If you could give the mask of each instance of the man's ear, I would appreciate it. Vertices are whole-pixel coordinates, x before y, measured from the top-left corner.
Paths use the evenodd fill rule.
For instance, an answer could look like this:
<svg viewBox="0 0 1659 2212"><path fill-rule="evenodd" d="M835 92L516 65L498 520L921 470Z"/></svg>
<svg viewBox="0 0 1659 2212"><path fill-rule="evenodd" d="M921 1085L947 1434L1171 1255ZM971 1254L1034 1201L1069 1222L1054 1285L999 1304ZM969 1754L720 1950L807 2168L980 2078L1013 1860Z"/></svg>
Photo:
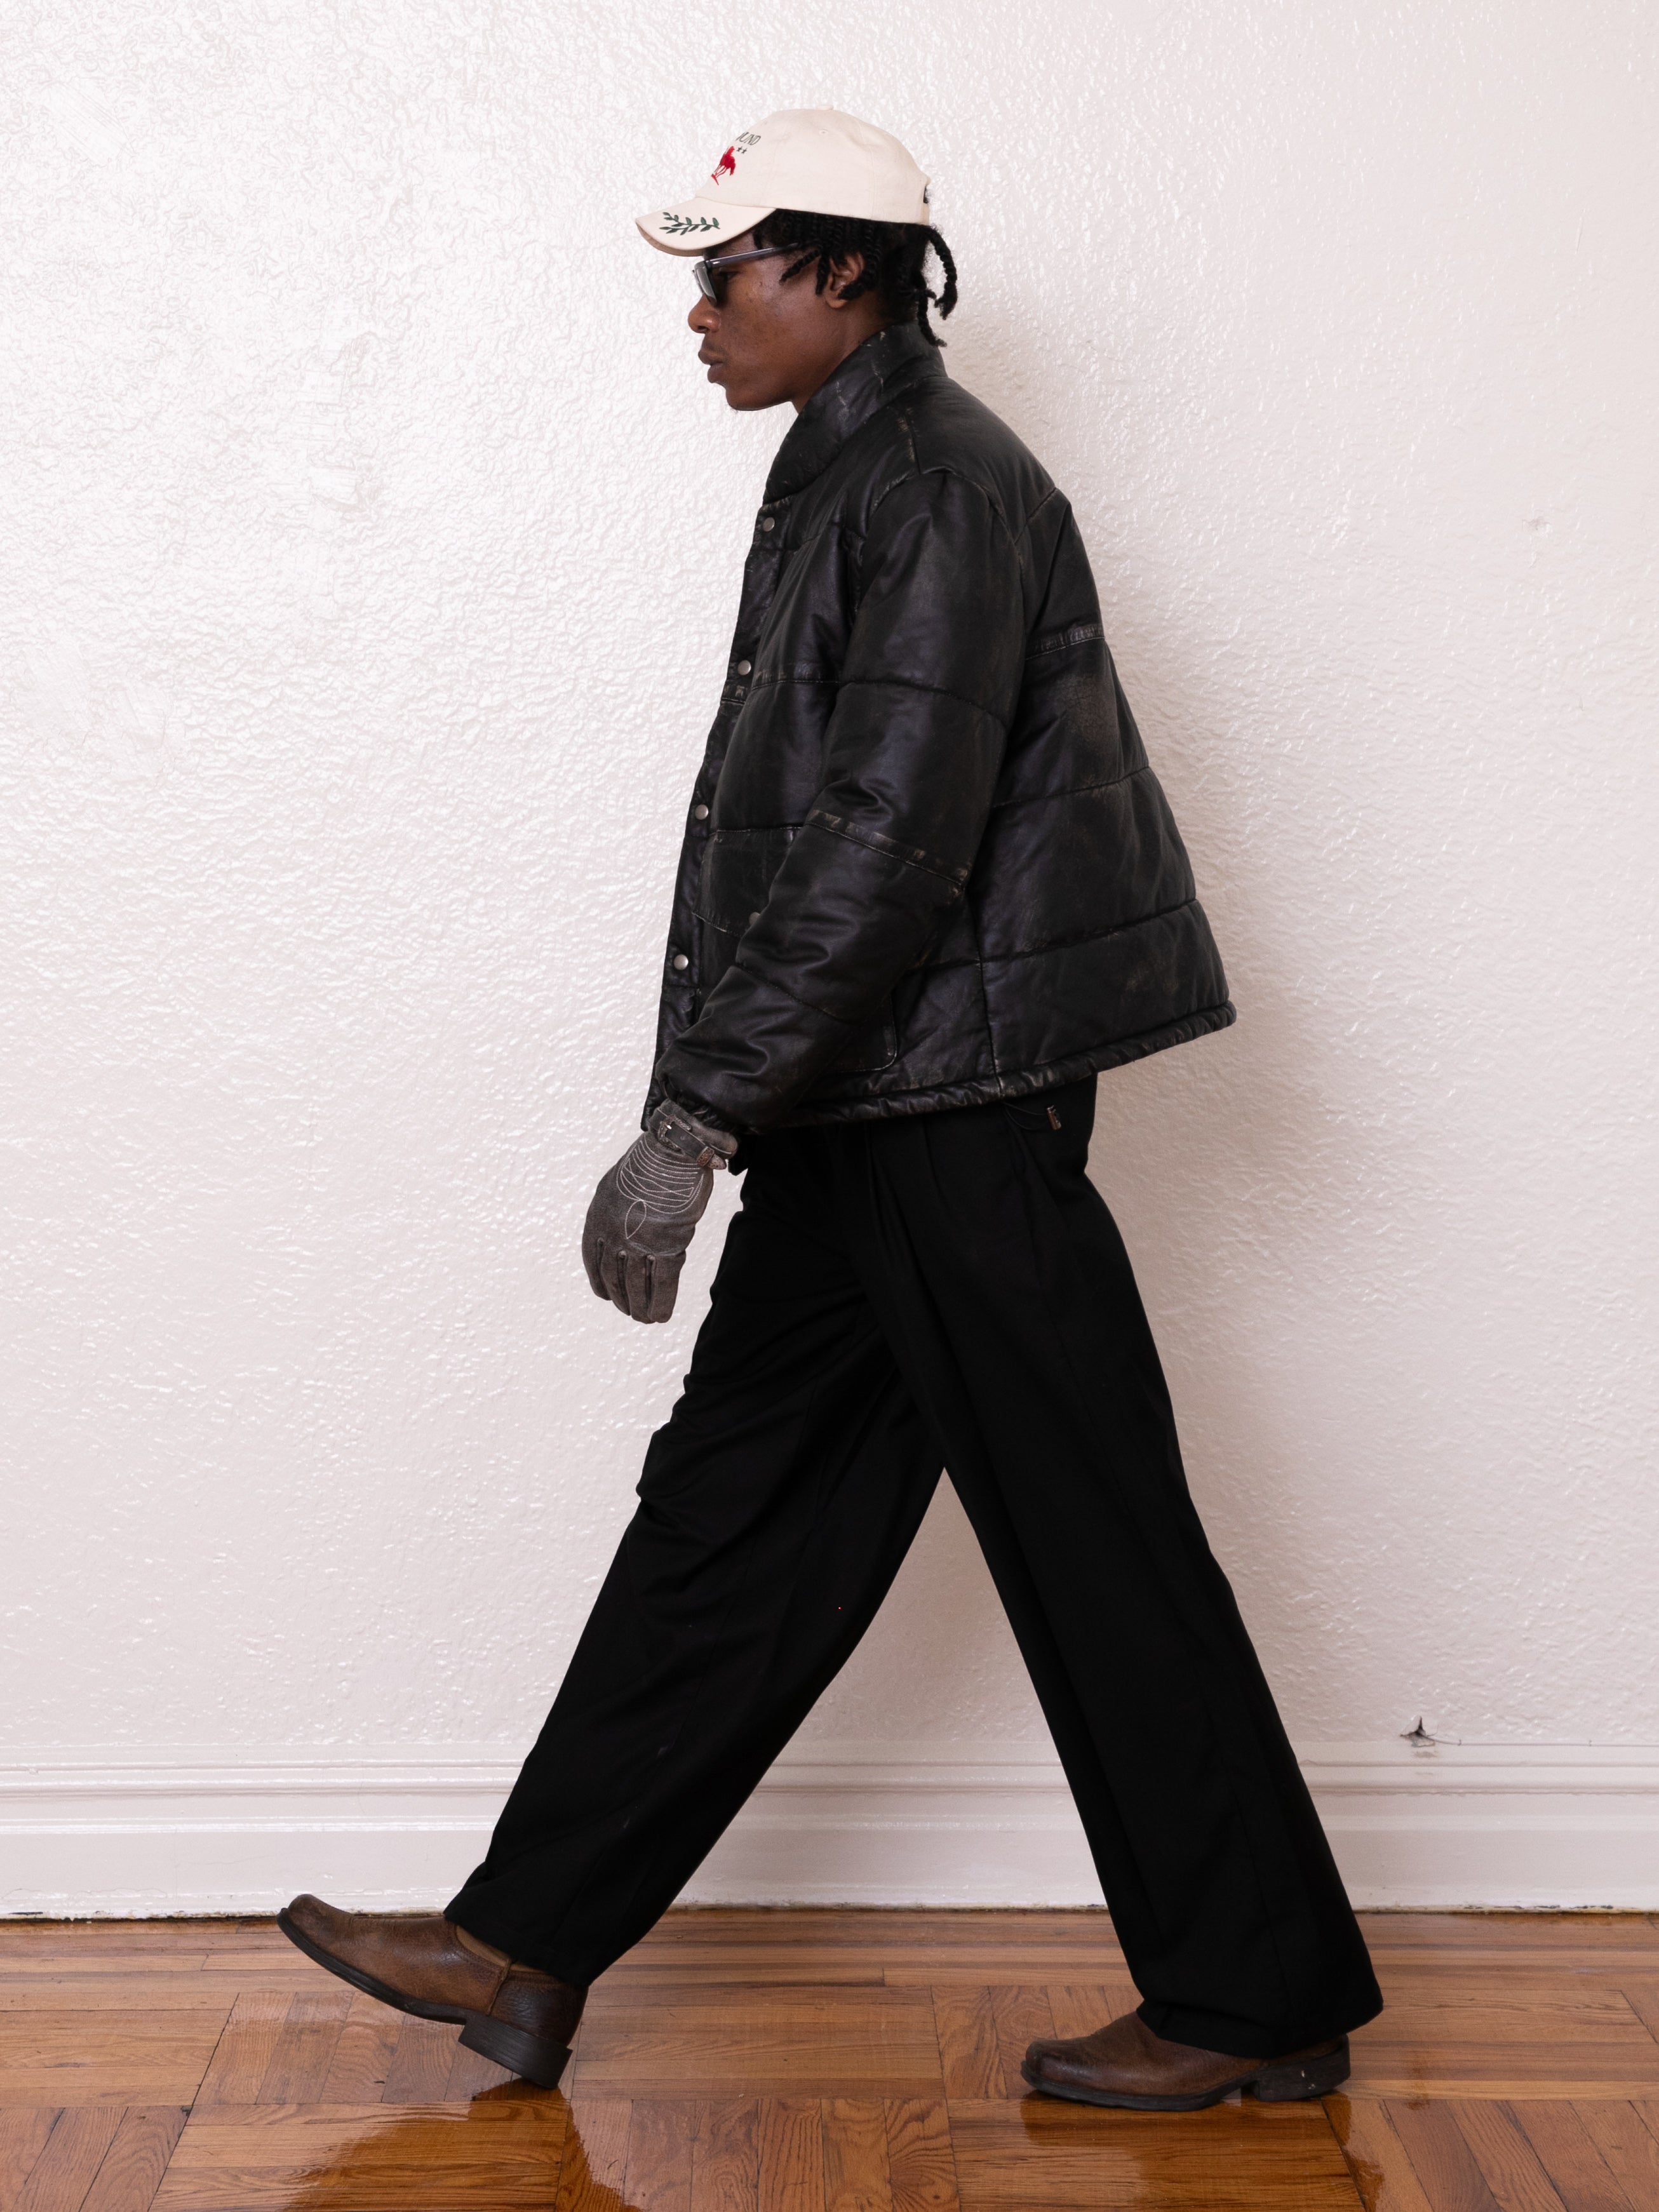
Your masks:
<svg viewBox="0 0 1659 2212"><path fill-rule="evenodd" d="M851 304L844 296L846 288L854 283L864 271L865 258L861 252L854 252L834 258L830 264L830 276L823 296L830 306L837 309L844 309Z"/></svg>

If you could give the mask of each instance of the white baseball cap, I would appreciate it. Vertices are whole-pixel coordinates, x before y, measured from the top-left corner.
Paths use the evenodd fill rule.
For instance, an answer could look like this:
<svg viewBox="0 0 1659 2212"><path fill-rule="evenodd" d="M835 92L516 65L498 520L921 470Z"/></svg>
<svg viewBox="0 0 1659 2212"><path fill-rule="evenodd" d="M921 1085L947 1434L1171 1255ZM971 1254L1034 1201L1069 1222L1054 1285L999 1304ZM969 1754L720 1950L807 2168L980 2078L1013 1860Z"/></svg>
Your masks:
<svg viewBox="0 0 1659 2212"><path fill-rule="evenodd" d="M902 224L929 225L928 179L898 140L878 127L828 108L781 111L736 136L720 155L708 178L688 200L636 217L637 226L648 242L670 254L702 255L745 232L778 208Z"/></svg>

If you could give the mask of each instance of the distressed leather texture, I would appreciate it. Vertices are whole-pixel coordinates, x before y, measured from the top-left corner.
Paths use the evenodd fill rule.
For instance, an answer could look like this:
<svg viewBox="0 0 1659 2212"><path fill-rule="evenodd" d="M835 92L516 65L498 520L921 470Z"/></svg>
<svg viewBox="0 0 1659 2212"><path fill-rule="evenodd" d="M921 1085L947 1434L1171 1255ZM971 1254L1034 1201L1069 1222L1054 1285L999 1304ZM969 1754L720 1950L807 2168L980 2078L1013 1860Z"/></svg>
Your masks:
<svg viewBox="0 0 1659 2212"><path fill-rule="evenodd" d="M1012 431L951 378L915 325L893 325L858 348L802 410L777 453L753 530L725 688L690 799L665 963L656 1066L646 1117L665 1096L738 1133L939 1109L1035 1093L1228 1025L1236 1015L1183 844L1115 675L1089 564L1068 503Z"/></svg>
<svg viewBox="0 0 1659 2212"><path fill-rule="evenodd" d="M547 1973L523 1966L438 1914L378 1914L343 1911L307 1893L293 1899L285 1914L317 1951L374 1980L397 1996L459 2021L474 2013L504 2021L558 2045L568 2045L581 2015L586 1994Z"/></svg>
<svg viewBox="0 0 1659 2212"><path fill-rule="evenodd" d="M1206 2050L1160 2038L1133 2011L1085 2037L1038 2040L1029 2045L1021 2070L1026 2082L1051 2094L1104 2103L1118 2100L1180 2110L1205 2103L1267 2077L1279 2077L1269 2087L1294 2094L1304 2086L1295 2080L1299 2061L1329 2061L1319 2073L1332 2087L1348 2073L1346 2039L1339 2035L1279 2058L1252 2058Z"/></svg>

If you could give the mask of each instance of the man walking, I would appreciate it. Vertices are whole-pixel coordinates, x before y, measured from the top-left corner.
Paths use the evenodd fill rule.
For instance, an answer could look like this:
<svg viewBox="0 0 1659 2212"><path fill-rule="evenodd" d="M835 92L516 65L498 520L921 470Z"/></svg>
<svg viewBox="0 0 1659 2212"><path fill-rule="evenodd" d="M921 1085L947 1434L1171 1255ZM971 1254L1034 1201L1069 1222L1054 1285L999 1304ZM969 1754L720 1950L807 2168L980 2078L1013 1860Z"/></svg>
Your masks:
<svg viewBox="0 0 1659 2212"><path fill-rule="evenodd" d="M1347 2075L1346 2033L1381 2008L1366 1951L1249 1638L1189 1498L1162 1370L1117 1229L1085 1174L1097 1072L1227 1026L1235 1014L1183 846L1117 681L1069 505L1007 428L945 374L929 312L955 306L955 264L929 220L927 180L896 139L835 111L787 111L732 141L693 198L640 219L653 245L696 258L698 357L733 408L795 407L755 521L723 696L690 798L664 970L658 1050L642 1133L598 1188L583 1239L592 1288L641 1322L671 1314L684 1255L719 1170L745 1176L682 1398L648 1448L636 1513L484 1860L441 1917L360 1916L297 1899L282 1924L314 1959L394 2005L464 2023L463 2041L538 2082L557 2081L587 1985L643 1935L680 1891L869 1626L946 1468L985 1552L1066 1768L1142 2005L1088 2038L1033 2045L1024 2073L1039 2091L1100 2104L1194 2110L1239 2087L1268 2100L1326 2094Z"/></svg>

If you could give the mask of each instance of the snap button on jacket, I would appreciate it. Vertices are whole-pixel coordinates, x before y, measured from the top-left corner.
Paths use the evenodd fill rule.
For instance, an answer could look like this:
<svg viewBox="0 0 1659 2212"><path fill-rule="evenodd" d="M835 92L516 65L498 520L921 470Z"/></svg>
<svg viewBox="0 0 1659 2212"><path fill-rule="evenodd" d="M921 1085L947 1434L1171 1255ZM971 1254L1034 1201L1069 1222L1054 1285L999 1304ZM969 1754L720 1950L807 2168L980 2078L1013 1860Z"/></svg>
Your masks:
<svg viewBox="0 0 1659 2212"><path fill-rule="evenodd" d="M1236 1015L1183 844L1117 680L1088 562L1068 504L1023 445L989 410L955 384L915 325L879 331L846 361L799 415L775 457L748 557L727 683L691 797L672 917L649 1114L665 1094L735 1132L923 1112L1036 1093L1228 1025Z"/></svg>

